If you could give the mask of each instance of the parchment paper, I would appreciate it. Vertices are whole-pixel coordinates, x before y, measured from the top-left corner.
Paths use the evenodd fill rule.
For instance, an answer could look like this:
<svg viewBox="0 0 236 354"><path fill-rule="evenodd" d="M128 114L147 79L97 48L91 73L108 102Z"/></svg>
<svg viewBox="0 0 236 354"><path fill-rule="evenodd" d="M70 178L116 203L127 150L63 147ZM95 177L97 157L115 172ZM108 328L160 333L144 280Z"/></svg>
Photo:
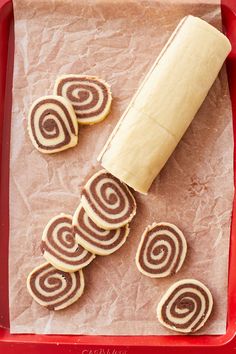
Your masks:
<svg viewBox="0 0 236 354"><path fill-rule="evenodd" d="M10 316L12 333L44 333L136 335L171 333L158 323L156 316L156 304L171 283L186 277L194 277L205 283L210 289L214 297L214 314L200 333L221 334L226 330L227 276L230 225L233 191L233 146L231 112L225 69L221 72L202 107L168 163L154 183L148 196L135 194L138 205L137 215L132 223L132 229L126 244L115 254L105 257L98 257L85 271L86 290L80 300L72 306L60 312L50 312L33 301L26 289L26 279L29 272L44 261L39 248L43 228L50 218L61 212L73 213L79 202L81 189L88 175L99 166L96 159L114 126L149 68L181 18L188 14L198 15L220 29L221 23L219 0L137 1L44 1L14 0L15 24L15 52L10 173ZM66 73L80 73L98 75L111 83L114 99L110 116L103 122L91 127L80 128L78 146L65 152L49 156L39 153L33 146L27 134L27 114L32 101L42 95L51 94L57 75ZM179 226L186 236L189 248L186 262L178 275L162 280L150 279L139 273L134 262L135 253L144 227L155 221L169 221Z"/></svg>

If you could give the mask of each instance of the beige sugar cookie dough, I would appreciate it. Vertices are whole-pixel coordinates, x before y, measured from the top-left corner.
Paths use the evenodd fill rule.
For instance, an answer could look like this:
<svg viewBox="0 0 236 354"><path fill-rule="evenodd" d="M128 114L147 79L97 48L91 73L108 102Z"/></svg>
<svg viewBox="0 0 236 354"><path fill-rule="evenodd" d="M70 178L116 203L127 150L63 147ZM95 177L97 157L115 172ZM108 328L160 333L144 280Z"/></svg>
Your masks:
<svg viewBox="0 0 236 354"><path fill-rule="evenodd" d="M193 16L187 16L181 21L158 57L109 138L98 158L104 168L125 183L141 193L147 193L153 181L165 164L194 117L204 100L209 90L216 78L223 63L232 48L226 36L205 21Z"/></svg>

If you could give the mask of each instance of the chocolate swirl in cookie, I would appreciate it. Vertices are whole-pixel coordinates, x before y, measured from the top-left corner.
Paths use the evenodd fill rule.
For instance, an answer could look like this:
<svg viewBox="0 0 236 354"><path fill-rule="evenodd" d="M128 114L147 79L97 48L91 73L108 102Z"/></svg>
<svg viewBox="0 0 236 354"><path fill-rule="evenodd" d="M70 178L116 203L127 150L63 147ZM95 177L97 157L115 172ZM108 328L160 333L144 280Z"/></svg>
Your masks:
<svg viewBox="0 0 236 354"><path fill-rule="evenodd" d="M76 145L78 141L78 123L75 114L71 105L67 100L62 97L56 96L44 96L34 102L30 110L28 120L28 131L33 144L40 152L47 153L55 153L67 149Z"/></svg>
<svg viewBox="0 0 236 354"><path fill-rule="evenodd" d="M167 291L162 298L157 307L157 316L161 324L168 328L179 332L190 333L197 331L205 324L211 313L213 305L213 298L208 288L200 282L194 279L184 279L173 284Z"/></svg>
<svg viewBox="0 0 236 354"><path fill-rule="evenodd" d="M59 310L63 309L67 307L79 299L83 292L84 288L84 279L83 275L82 270L74 273L67 273L59 270L54 267L49 263L46 263L34 269L29 275L27 279L27 287L29 292L36 302L43 306L47 307L50 310Z"/></svg>
<svg viewBox="0 0 236 354"><path fill-rule="evenodd" d="M117 250L124 244L129 233L129 228L128 224L120 228L113 230L105 230L96 225L87 214L80 204L74 215L73 220L74 229L76 240L79 244L92 253L105 256L111 254Z"/></svg>
<svg viewBox="0 0 236 354"><path fill-rule="evenodd" d="M183 234L174 224L163 222L161 223L155 223L147 228L143 234L136 255L136 263L139 270L144 274L150 277L156 278L165 277L178 272L184 262L187 250L187 244Z"/></svg>
<svg viewBox="0 0 236 354"><path fill-rule="evenodd" d="M106 82L98 78L93 76L75 75L65 75L58 78L55 85L54 90L54 94L62 96L70 101L73 107L77 117L79 124L93 124L98 122L104 119L107 115L109 113L112 99L110 88Z"/></svg>
<svg viewBox="0 0 236 354"><path fill-rule="evenodd" d="M104 229L109 230L118 228L126 224L131 221L136 212L136 203L134 198L127 186L120 181L105 170L101 170L93 175L86 184L82 192L81 204L90 218L99 226Z"/></svg>
<svg viewBox="0 0 236 354"><path fill-rule="evenodd" d="M44 258L58 269L67 272L74 272L86 266L95 258L94 254L89 252L77 243L73 230L72 223L72 216L64 214L61 214L53 218L52 218L46 226L43 233L41 245L41 249L43 253Z"/></svg>

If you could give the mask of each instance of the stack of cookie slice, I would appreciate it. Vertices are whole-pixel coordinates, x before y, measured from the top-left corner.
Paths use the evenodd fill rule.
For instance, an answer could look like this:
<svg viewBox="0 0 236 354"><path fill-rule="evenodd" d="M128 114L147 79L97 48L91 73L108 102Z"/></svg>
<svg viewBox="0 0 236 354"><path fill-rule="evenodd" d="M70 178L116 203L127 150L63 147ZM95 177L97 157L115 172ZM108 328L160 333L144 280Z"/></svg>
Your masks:
<svg viewBox="0 0 236 354"><path fill-rule="evenodd" d="M73 216L66 214L61 214L51 219L46 226L42 235L41 248L43 255L47 262L34 269L29 275L27 281L27 286L30 293L35 301L51 310L59 310L64 308L75 302L82 294L84 290L84 278L82 269L93 261L96 255L104 256L111 254L119 249L125 242L129 233L129 223L136 213L136 203L134 198L128 187L103 169L91 176L83 189L80 203Z"/></svg>

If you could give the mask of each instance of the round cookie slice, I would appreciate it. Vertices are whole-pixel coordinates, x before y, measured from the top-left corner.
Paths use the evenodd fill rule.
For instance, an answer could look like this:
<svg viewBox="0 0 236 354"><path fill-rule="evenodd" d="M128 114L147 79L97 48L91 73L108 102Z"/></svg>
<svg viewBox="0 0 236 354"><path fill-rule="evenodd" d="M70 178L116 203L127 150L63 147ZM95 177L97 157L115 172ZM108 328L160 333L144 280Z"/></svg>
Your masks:
<svg viewBox="0 0 236 354"><path fill-rule="evenodd" d="M110 110L112 100L112 96L111 91L109 85L105 81L94 76L80 75L72 74L61 76L57 79L54 88L54 93L63 97L70 101L73 107L79 123L81 124L88 125L94 124L99 122L106 118Z"/></svg>
<svg viewBox="0 0 236 354"><path fill-rule="evenodd" d="M41 245L41 248L44 258L49 262L56 268L65 272L74 272L88 265L95 258L94 254L89 252L77 243L73 229L72 222L72 216L65 214L60 214L51 219L46 226L43 233Z"/></svg>
<svg viewBox="0 0 236 354"><path fill-rule="evenodd" d="M81 203L86 212L96 225L106 230L110 230L119 228L130 222L136 213L136 203L134 198L127 186L105 170L100 170L89 179L82 191L81 198Z"/></svg>
<svg viewBox="0 0 236 354"><path fill-rule="evenodd" d="M67 273L57 269L49 263L44 263L33 270L29 275L27 279L27 288L30 294L37 303L44 306L50 310L60 310L65 308L69 306L79 299L83 293L84 289L84 278L82 270L74 273Z"/></svg>
<svg viewBox="0 0 236 354"><path fill-rule="evenodd" d="M186 333L192 333L198 331L205 323L208 319L212 311L213 305L213 298L208 288L201 282L195 279L183 279L173 284L166 292L161 299L157 307L157 318L162 325L174 331Z"/></svg>
<svg viewBox="0 0 236 354"><path fill-rule="evenodd" d="M187 250L187 242L182 232L173 224L165 222L155 223L147 227L142 236L136 255L136 264L140 272L147 276L154 278L160 278L175 274L179 271L182 266L186 256Z"/></svg>
<svg viewBox="0 0 236 354"><path fill-rule="evenodd" d="M78 142L78 124L76 116L72 106L69 101L62 97L50 95L41 97L32 104L28 117L28 129L29 135L34 146L41 152L47 154L59 152L75 146Z"/></svg>
<svg viewBox="0 0 236 354"><path fill-rule="evenodd" d="M127 224L120 228L113 230L106 230L102 229L93 222L89 217L82 206L83 205L79 205L74 215L73 219L73 223L76 240L76 242L89 251L93 253L98 255L105 256L113 253L119 249L125 242L129 233L129 225Z"/></svg>

